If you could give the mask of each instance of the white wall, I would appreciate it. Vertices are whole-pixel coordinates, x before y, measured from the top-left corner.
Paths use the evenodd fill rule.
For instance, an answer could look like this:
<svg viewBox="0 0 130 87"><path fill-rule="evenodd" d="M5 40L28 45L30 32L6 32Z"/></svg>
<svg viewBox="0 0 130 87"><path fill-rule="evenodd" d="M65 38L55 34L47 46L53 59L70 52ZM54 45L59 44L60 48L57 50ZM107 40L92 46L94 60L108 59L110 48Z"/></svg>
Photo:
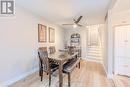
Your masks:
<svg viewBox="0 0 130 87"><path fill-rule="evenodd" d="M99 26L101 26L100 29L101 42L102 54L102 60L103 66L105 70L106 74L107 72L108 67L107 64L107 21L105 21L105 23L101 25Z"/></svg>
<svg viewBox="0 0 130 87"><path fill-rule="evenodd" d="M95 25L92 25L87 27L88 29L88 45L90 45L90 46L96 43L96 44L100 46L100 31L102 27L100 26L102 25L97 25L99 24Z"/></svg>
<svg viewBox="0 0 130 87"><path fill-rule="evenodd" d="M108 65L107 52L107 48L108 50L107 45L108 45L107 42L108 44L107 40L108 36L107 38L107 23L108 21L106 19L104 26L104 28L102 28L101 36L102 38L101 42L102 44L102 52L103 56L102 54L103 60L103 64L106 74L108 71Z"/></svg>
<svg viewBox="0 0 130 87"><path fill-rule="evenodd" d="M39 46L43 46L56 45L57 50L58 49L63 47L64 43L64 30L59 27L47 22L43 19L35 15L31 15L33 14L29 12L24 9L22 9L18 7L16 7L16 13L14 17L0 17L0 87L3 87L8 85L20 79L37 70L38 69L38 65L37 50ZM38 44L38 23L40 23L44 25L50 26L54 28L55 28L55 36L56 40L54 44L44 43L46 44Z"/></svg>

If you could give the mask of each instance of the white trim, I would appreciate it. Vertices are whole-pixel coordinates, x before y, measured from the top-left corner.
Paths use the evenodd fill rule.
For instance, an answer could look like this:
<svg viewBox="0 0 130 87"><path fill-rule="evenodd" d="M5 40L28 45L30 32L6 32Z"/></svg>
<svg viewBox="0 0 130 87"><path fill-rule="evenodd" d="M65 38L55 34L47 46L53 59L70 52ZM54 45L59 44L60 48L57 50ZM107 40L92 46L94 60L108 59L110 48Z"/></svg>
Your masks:
<svg viewBox="0 0 130 87"><path fill-rule="evenodd" d="M6 81L2 83L0 83L0 87L6 87L24 78L25 78L30 75L39 70L37 69L39 68L36 68L32 70L17 77Z"/></svg>
<svg viewBox="0 0 130 87"><path fill-rule="evenodd" d="M107 76L108 78L108 74L104 64L103 62L102 65Z"/></svg>
<svg viewBox="0 0 130 87"><path fill-rule="evenodd" d="M102 62L102 65L107 76L107 78L112 79L113 79L113 74L109 74L106 69L104 64Z"/></svg>
<svg viewBox="0 0 130 87"><path fill-rule="evenodd" d="M109 79L113 79L114 77L114 75L112 74L107 74L107 76Z"/></svg>

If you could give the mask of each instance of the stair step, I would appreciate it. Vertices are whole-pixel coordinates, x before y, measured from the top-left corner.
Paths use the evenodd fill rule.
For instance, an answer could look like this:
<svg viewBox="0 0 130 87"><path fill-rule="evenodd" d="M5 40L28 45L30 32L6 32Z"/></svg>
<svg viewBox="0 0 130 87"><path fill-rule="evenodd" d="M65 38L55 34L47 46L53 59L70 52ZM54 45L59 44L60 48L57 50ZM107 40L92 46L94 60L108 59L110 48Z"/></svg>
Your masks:
<svg viewBox="0 0 130 87"><path fill-rule="evenodd" d="M87 56L87 59L99 60L103 60L102 59L101 57L97 57Z"/></svg>
<svg viewBox="0 0 130 87"><path fill-rule="evenodd" d="M101 50L101 48L87 48L90 49L97 50Z"/></svg>
<svg viewBox="0 0 130 87"><path fill-rule="evenodd" d="M102 48L100 47L87 47L90 48Z"/></svg>
<svg viewBox="0 0 130 87"><path fill-rule="evenodd" d="M94 60L102 60L102 48L98 46L91 46L88 48L87 55L87 59Z"/></svg>
<svg viewBox="0 0 130 87"><path fill-rule="evenodd" d="M89 57L101 57L101 55L86 55Z"/></svg>
<svg viewBox="0 0 130 87"><path fill-rule="evenodd" d="M90 61L101 62L102 62L102 59L95 59L87 58L88 62L90 59Z"/></svg>
<svg viewBox="0 0 130 87"><path fill-rule="evenodd" d="M86 53L95 54L103 54L101 52L93 51L89 51Z"/></svg>
<svg viewBox="0 0 130 87"><path fill-rule="evenodd" d="M87 47L94 48L92 47L97 48L102 48L99 46L89 46Z"/></svg>
<svg viewBox="0 0 130 87"><path fill-rule="evenodd" d="M100 51L88 51L88 53L99 54L103 53Z"/></svg>
<svg viewBox="0 0 130 87"><path fill-rule="evenodd" d="M87 55L96 56L101 56L101 54L99 54L87 53Z"/></svg>
<svg viewBox="0 0 130 87"><path fill-rule="evenodd" d="M88 51L88 53L100 54L103 52L100 51Z"/></svg>
<svg viewBox="0 0 130 87"><path fill-rule="evenodd" d="M90 50L95 51L103 51L100 49L88 49L88 51L92 51Z"/></svg>
<svg viewBox="0 0 130 87"><path fill-rule="evenodd" d="M87 49L97 50L101 50L101 48L89 48Z"/></svg>

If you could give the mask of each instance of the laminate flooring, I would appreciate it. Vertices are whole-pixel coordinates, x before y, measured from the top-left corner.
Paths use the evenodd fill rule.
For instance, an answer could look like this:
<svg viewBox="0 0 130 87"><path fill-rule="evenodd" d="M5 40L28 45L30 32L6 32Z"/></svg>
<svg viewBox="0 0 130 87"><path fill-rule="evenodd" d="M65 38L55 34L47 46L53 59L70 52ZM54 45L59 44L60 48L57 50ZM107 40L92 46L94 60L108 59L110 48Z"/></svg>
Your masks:
<svg viewBox="0 0 130 87"><path fill-rule="evenodd" d="M104 70L102 65L99 63L87 61L83 61L82 59L81 63L81 67L80 69L76 68L71 74L71 87L115 87L115 85L113 81L113 80L107 78L107 77ZM41 83L40 78L37 71L31 75L9 86L10 87L49 87L48 84L48 74L47 76L45 72L44 74L43 80ZM56 72L52 75L51 86L52 87L58 87L59 85L58 75L58 71ZM63 76L64 77L63 82L63 87L68 87L68 77L65 73ZM125 85L124 87L126 87Z"/></svg>

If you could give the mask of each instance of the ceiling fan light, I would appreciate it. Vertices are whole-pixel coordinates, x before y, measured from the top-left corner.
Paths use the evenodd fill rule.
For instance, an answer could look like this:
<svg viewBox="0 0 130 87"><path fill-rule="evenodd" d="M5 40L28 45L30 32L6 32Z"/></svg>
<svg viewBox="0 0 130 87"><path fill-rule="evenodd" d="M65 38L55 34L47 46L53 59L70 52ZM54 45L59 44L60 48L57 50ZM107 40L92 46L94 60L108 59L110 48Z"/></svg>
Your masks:
<svg viewBox="0 0 130 87"><path fill-rule="evenodd" d="M78 26L75 24L74 23L73 28L76 28Z"/></svg>

